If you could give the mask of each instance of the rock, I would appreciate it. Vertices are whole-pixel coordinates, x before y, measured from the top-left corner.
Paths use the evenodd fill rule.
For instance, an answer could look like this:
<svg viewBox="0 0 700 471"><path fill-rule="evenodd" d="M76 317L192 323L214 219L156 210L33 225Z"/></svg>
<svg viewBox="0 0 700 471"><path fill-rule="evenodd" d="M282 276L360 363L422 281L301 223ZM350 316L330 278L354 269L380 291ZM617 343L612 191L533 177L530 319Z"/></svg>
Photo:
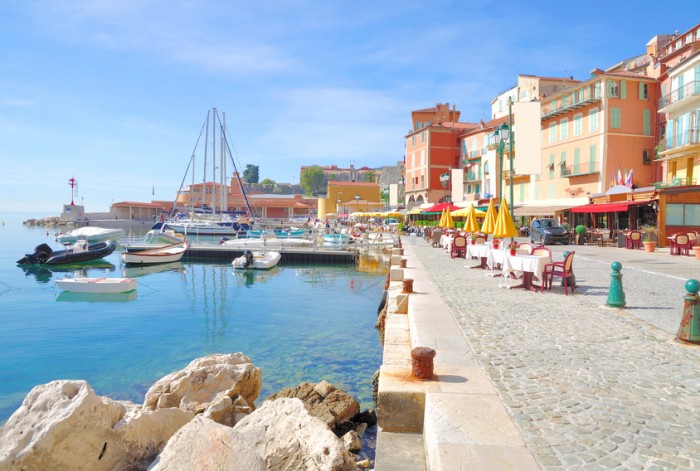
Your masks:
<svg viewBox="0 0 700 471"><path fill-rule="evenodd" d="M369 459L366 459L356 462L356 466L357 465L365 469L367 469L371 468L371 462Z"/></svg>
<svg viewBox="0 0 700 471"><path fill-rule="evenodd" d="M345 447L348 451L355 453L359 452L362 448L362 442L361 438L359 434L353 430L351 430L342 436L342 440Z"/></svg>
<svg viewBox="0 0 700 471"><path fill-rule="evenodd" d="M240 433L230 427L222 425L201 416L197 417L183 427L170 439L162 452L148 469L152 471L186 471L199 470L254 471L265 469L263 460L252 446L247 443Z"/></svg>
<svg viewBox="0 0 700 471"><path fill-rule="evenodd" d="M375 410L371 409L366 410L361 412L354 416L351 420L356 423L365 423L370 427L377 424L377 415Z"/></svg>
<svg viewBox="0 0 700 471"><path fill-rule="evenodd" d="M135 404L97 396L86 381L61 380L37 386L31 390L20 407L0 430L0 470L88 470L95 471L144 469L174 433L193 417L191 413L175 409L152 412L144 412Z"/></svg>
<svg viewBox="0 0 700 471"><path fill-rule="evenodd" d="M208 417L231 426L241 414L254 410L254 402L259 395L262 384L260 369L254 366L243 353L235 354L213 354L192 361L186 368L170 374L157 381L147 392L143 406L147 410L175 407L195 413L203 413Z"/></svg>
<svg viewBox="0 0 700 471"><path fill-rule="evenodd" d="M312 415L324 421L330 428L334 430L341 424L349 420L359 412L359 403L351 396L326 381L316 384L305 382L294 388L286 388L281 391L266 398L266 401L273 400L280 398L297 398L301 400ZM348 430L354 428L349 426Z"/></svg>
<svg viewBox="0 0 700 471"><path fill-rule="evenodd" d="M336 471L355 470L354 461L339 439L330 431L324 422L313 416L299 399L282 398L275 400L266 400L260 408L244 418L235 425L233 430L239 433L248 444L254 447L264 460L266 470L311 470Z"/></svg>
<svg viewBox="0 0 700 471"><path fill-rule="evenodd" d="M354 430L357 432L360 437L362 437L366 431L368 427L369 426L365 423L361 423L363 422L357 424Z"/></svg>

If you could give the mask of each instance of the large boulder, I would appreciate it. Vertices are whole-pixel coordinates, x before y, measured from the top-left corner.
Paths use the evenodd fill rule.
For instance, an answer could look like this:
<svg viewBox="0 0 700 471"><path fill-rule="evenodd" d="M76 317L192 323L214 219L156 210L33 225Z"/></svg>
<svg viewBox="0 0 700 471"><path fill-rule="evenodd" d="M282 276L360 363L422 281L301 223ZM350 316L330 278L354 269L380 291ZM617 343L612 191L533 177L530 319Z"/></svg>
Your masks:
<svg viewBox="0 0 700 471"><path fill-rule="evenodd" d="M143 411L134 403L114 401L108 398L97 396L86 381L61 380L37 386L31 390L20 407L0 430L0 470L88 470L95 471L144 469L162 449L169 438L193 417L192 413L176 409L157 411Z"/></svg>
<svg viewBox="0 0 700 471"><path fill-rule="evenodd" d="M234 426L233 430L239 434L264 460L264 470L292 470L303 471L310 470L337 471L354 470L355 466L351 455L344 447L341 441L332 433L324 422L310 414L302 402L298 399L284 398L265 402L260 408L244 418Z"/></svg>
<svg viewBox="0 0 700 471"><path fill-rule="evenodd" d="M265 469L263 460L252 446L248 444L239 433L230 427L222 425L201 416L197 417L180 429L169 441L162 452L148 469L152 471L191 471L196 470L219 471L256 471Z"/></svg>
<svg viewBox="0 0 700 471"><path fill-rule="evenodd" d="M324 380L317 384L304 382L293 388L285 388L278 393L268 396L265 401L275 400L279 398L296 398L301 400L312 415L322 420L333 430L337 430L339 425L350 420L359 412L359 404L356 399Z"/></svg>
<svg viewBox="0 0 700 471"><path fill-rule="evenodd" d="M226 425L233 425L242 416L253 411L255 407L254 402L259 395L262 385L261 370L253 365L247 356L241 353L233 354L213 354L194 360L185 368L170 374L157 381L146 394L143 406L146 410L176 407L197 414L202 413L207 417Z"/></svg>

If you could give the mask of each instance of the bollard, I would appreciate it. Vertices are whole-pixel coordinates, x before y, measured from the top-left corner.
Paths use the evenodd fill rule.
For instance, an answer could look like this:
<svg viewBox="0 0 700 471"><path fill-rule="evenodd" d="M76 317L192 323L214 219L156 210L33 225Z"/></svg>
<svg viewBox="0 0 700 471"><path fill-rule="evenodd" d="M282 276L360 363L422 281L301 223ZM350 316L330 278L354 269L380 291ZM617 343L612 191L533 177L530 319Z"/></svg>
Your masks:
<svg viewBox="0 0 700 471"><path fill-rule="evenodd" d="M405 278L403 280L403 284L402 293L406 294L413 293L413 279Z"/></svg>
<svg viewBox="0 0 700 471"><path fill-rule="evenodd" d="M685 288L688 292L684 299L684 307L682 319L677 334L677 339L683 342L696 344L700 344L700 311L698 291L700 291L700 281L692 279L685 282Z"/></svg>
<svg viewBox="0 0 700 471"><path fill-rule="evenodd" d="M427 347L417 347L412 349L411 353L412 361L412 376L418 379L425 380L431 380L433 377L433 360L436 354L435 350Z"/></svg>
<svg viewBox="0 0 700 471"><path fill-rule="evenodd" d="M621 308L626 306L622 282L622 274L620 273L622 266L620 262L615 261L611 265L612 270L609 294L605 306Z"/></svg>
<svg viewBox="0 0 700 471"><path fill-rule="evenodd" d="M403 258L400 261L400 268L407 268L407 259Z"/></svg>

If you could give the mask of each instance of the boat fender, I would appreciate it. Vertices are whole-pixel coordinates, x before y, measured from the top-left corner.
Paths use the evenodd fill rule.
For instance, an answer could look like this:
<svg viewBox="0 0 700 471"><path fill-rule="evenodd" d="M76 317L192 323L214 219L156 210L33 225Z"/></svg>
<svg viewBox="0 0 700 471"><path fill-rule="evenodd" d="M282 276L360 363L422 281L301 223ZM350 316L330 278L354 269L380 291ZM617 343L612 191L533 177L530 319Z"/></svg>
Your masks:
<svg viewBox="0 0 700 471"><path fill-rule="evenodd" d="M351 235L354 237L358 238L362 236L362 228L358 226L354 226L351 230Z"/></svg>
<svg viewBox="0 0 700 471"><path fill-rule="evenodd" d="M384 290L382 296L377 312L378 316L386 306L387 302L388 292L387 290Z"/></svg>

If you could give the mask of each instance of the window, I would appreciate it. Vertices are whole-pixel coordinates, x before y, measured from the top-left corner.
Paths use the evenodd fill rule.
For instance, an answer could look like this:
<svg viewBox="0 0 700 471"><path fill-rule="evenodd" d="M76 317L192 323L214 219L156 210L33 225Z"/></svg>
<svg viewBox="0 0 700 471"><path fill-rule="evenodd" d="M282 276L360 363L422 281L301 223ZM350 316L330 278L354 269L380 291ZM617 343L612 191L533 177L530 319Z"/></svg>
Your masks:
<svg viewBox="0 0 700 471"><path fill-rule="evenodd" d="M560 139L563 140L568 138L568 118L563 118L560 123Z"/></svg>
<svg viewBox="0 0 700 471"><path fill-rule="evenodd" d="M643 133L646 137L651 135L651 115L650 110L645 109L644 111L643 109Z"/></svg>
<svg viewBox="0 0 700 471"><path fill-rule="evenodd" d="M619 83L616 81L612 80L608 80L607 83L607 97L610 98L618 98L619 96Z"/></svg>
<svg viewBox="0 0 700 471"><path fill-rule="evenodd" d="M620 98L622 99L626 99L626 80L621 80L620 83Z"/></svg>
<svg viewBox="0 0 700 471"><path fill-rule="evenodd" d="M596 82L594 85L594 98L598 99L599 98L601 97L601 84L600 82Z"/></svg>
<svg viewBox="0 0 700 471"><path fill-rule="evenodd" d="M537 186L535 188L535 193L534 198L535 200L539 200L540 198L540 188L541 187Z"/></svg>
<svg viewBox="0 0 700 471"><path fill-rule="evenodd" d="M425 177L426 176L422 175L420 177L420 189L424 189L425 187Z"/></svg>
<svg viewBox="0 0 700 471"><path fill-rule="evenodd" d="M649 98L649 88L647 83L644 83L640 82L639 85L639 100L648 100Z"/></svg>
<svg viewBox="0 0 700 471"><path fill-rule="evenodd" d="M559 165L560 169L560 175L563 176L567 175L567 166L566 168L567 161L566 163L567 156L566 152L561 152L560 157L560 161Z"/></svg>
<svg viewBox="0 0 700 471"><path fill-rule="evenodd" d="M621 128L621 110L622 109L613 107L612 109L611 107L611 128L613 128L617 129Z"/></svg>
<svg viewBox="0 0 700 471"><path fill-rule="evenodd" d="M548 166L549 172L549 177L550 179L554 178L554 155L552 152L549 157L549 162Z"/></svg>
<svg viewBox="0 0 700 471"><path fill-rule="evenodd" d="M700 225L700 204L666 204L666 226L695 226Z"/></svg>
<svg viewBox="0 0 700 471"><path fill-rule="evenodd" d="M415 136L414 134L411 138L411 146L415 146L416 145L416 141Z"/></svg>
<svg viewBox="0 0 700 471"><path fill-rule="evenodd" d="M425 151L423 148L420 152L420 166L425 166Z"/></svg>
<svg viewBox="0 0 700 471"><path fill-rule="evenodd" d="M550 123L549 128L549 143L554 143L556 140L556 123Z"/></svg>
<svg viewBox="0 0 700 471"><path fill-rule="evenodd" d="M420 135L421 139L421 143L425 143L426 141L426 133L424 130Z"/></svg>
<svg viewBox="0 0 700 471"><path fill-rule="evenodd" d="M579 174L580 172L580 149L577 147L574 151L573 170L573 174Z"/></svg>
<svg viewBox="0 0 700 471"><path fill-rule="evenodd" d="M573 135L576 136L580 136L582 133L582 114L578 114L574 116L573 127Z"/></svg>
<svg viewBox="0 0 700 471"><path fill-rule="evenodd" d="M677 79L677 95L678 100L682 100L684 97L684 77L683 75L679 75Z"/></svg>
<svg viewBox="0 0 700 471"><path fill-rule="evenodd" d="M590 110L589 115L589 132L596 132L598 129L598 108L594 108Z"/></svg>
<svg viewBox="0 0 700 471"><path fill-rule="evenodd" d="M596 144L592 144L590 145L589 154L589 172L592 173L596 170L597 150Z"/></svg>
<svg viewBox="0 0 700 471"><path fill-rule="evenodd" d="M554 195L554 184L549 183L547 187L547 199L553 199Z"/></svg>
<svg viewBox="0 0 700 471"><path fill-rule="evenodd" d="M520 184L519 185L519 202L521 202L525 201L525 185L526 184L522 183Z"/></svg>
<svg viewBox="0 0 700 471"><path fill-rule="evenodd" d="M694 69L694 94L696 95L700 94L700 66L696 66Z"/></svg>

